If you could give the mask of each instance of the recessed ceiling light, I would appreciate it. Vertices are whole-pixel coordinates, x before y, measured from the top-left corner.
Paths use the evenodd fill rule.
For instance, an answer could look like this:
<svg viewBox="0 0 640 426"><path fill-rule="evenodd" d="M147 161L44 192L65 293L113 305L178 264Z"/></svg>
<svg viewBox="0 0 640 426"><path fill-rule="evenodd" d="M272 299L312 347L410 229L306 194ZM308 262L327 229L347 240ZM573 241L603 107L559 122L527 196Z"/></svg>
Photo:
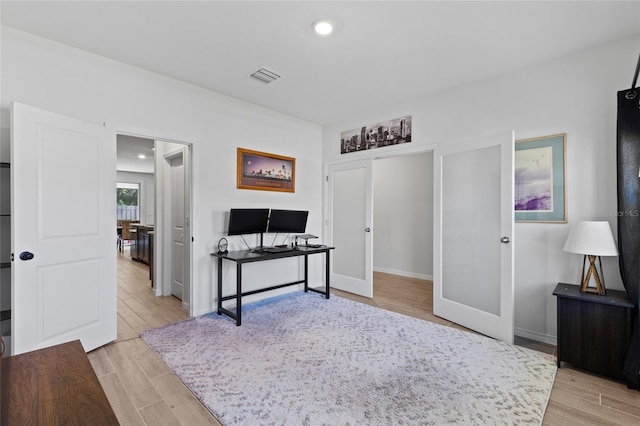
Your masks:
<svg viewBox="0 0 640 426"><path fill-rule="evenodd" d="M323 19L322 19L315 21L312 25L312 27L317 34L323 36L327 36L331 34L333 30L333 26L332 23L327 20Z"/></svg>
<svg viewBox="0 0 640 426"><path fill-rule="evenodd" d="M147 156L143 154L139 154L138 157L140 159L145 159L146 157Z"/></svg>

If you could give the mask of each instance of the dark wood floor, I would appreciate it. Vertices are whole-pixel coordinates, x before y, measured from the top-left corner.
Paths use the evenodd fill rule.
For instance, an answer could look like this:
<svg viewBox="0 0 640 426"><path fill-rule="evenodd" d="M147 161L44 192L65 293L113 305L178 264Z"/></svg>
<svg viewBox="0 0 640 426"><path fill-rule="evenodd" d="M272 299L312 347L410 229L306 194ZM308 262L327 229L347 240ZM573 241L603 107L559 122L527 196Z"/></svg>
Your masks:
<svg viewBox="0 0 640 426"><path fill-rule="evenodd" d="M155 297L151 294L147 267L132 261L125 250L118 258L118 340L89 354L92 365L119 420L122 425L219 425L216 420L183 385L157 356L139 337L140 331L186 319L188 315L177 298L171 297ZM557 374L544 421L544 425L640 425L640 392L627 389L624 384L564 366ZM376 273L374 280L374 298L370 299L335 290L331 293L347 298L452 327L463 328L433 315L432 308L432 284L428 281ZM516 343L537 350L554 353L556 347L524 339L517 339Z"/></svg>

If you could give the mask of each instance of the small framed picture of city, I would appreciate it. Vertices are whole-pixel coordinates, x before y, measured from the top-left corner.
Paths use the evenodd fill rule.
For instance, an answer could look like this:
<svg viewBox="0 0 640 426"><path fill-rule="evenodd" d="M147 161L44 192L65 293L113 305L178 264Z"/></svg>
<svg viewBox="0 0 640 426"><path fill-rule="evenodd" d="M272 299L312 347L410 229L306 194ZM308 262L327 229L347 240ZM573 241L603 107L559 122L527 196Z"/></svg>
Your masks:
<svg viewBox="0 0 640 426"><path fill-rule="evenodd" d="M412 116L403 117L378 123L347 131L341 132L341 154L373 149L394 145L411 142Z"/></svg>
<svg viewBox="0 0 640 426"><path fill-rule="evenodd" d="M237 148L237 188L242 189L276 191L285 192L295 192L295 158L278 155L241 148Z"/></svg>
<svg viewBox="0 0 640 426"><path fill-rule="evenodd" d="M531 139L517 140L515 144L515 171L514 206L516 222L534 222L567 223L566 192L566 134L557 134Z"/></svg>

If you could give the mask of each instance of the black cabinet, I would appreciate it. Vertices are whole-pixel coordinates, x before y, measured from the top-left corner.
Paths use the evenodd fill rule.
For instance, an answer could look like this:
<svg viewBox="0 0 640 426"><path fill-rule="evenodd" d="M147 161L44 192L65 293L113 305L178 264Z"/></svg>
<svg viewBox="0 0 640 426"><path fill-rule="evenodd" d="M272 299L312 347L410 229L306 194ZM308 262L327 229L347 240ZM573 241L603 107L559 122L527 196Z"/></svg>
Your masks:
<svg viewBox="0 0 640 426"><path fill-rule="evenodd" d="M131 257L133 260L137 260L138 256L137 251L137 230L134 226L133 228L129 230L130 244L130 253Z"/></svg>
<svg viewBox="0 0 640 426"><path fill-rule="evenodd" d="M154 226L138 225L132 225L131 236L133 239L131 251L131 255L133 259L148 265L151 263L152 257L151 252L152 248L150 240L150 233L153 234Z"/></svg>
<svg viewBox="0 0 640 426"><path fill-rule="evenodd" d="M591 293L580 293L580 286L559 283L553 293L557 298L557 361L560 368L563 361L579 368L618 379L623 379L622 372L632 333L632 313L634 306L625 291L607 290L604 296Z"/></svg>
<svg viewBox="0 0 640 426"><path fill-rule="evenodd" d="M139 261L148 265L150 261L149 252L149 237L146 230L139 229L137 238L138 252L138 259Z"/></svg>

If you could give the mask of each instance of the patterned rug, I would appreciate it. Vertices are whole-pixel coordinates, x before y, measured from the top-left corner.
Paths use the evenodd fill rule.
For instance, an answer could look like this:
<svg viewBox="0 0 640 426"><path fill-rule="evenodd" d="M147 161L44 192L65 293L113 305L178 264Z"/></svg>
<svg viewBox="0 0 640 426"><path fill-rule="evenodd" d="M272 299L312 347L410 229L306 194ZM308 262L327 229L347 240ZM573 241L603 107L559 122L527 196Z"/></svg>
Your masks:
<svg viewBox="0 0 640 426"><path fill-rule="evenodd" d="M247 305L243 309L243 325L238 327L226 317L211 314L143 332L141 336L223 425L413 425L454 423L461 424L541 424L556 372L555 359L551 356L477 335L395 313L334 296L329 301L317 294L296 292Z"/></svg>

